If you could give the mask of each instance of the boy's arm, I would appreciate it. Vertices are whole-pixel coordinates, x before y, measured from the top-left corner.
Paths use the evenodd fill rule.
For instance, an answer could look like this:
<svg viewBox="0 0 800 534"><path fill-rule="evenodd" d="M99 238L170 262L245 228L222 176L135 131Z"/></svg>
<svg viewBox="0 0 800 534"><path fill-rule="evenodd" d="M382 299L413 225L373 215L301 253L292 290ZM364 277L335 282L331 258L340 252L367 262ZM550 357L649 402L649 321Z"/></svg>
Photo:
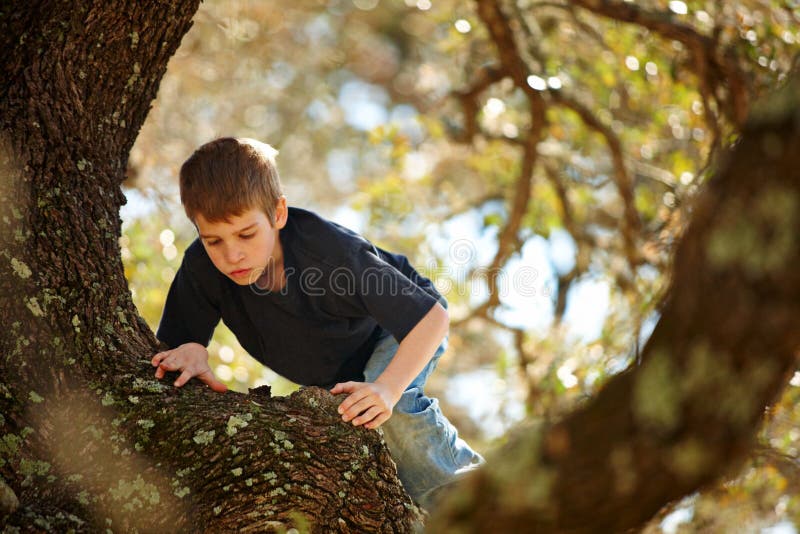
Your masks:
<svg viewBox="0 0 800 534"><path fill-rule="evenodd" d="M392 410L406 388L428 363L447 333L449 326L449 317L446 309L437 302L403 339L390 363L374 383L356 382L337 383L331 391L332 394L345 393L350 394L340 405L338 410L344 421L350 421L357 426L362 424L371 429L379 426L391 416Z"/></svg>
<svg viewBox="0 0 800 534"><path fill-rule="evenodd" d="M186 250L180 265L171 283L164 305L161 318L156 334L157 338L173 349L185 343L194 342L204 346L208 345L215 329L221 318L220 306L222 294L218 274L199 241L195 240Z"/></svg>
<svg viewBox="0 0 800 534"><path fill-rule="evenodd" d="M163 378L166 371L182 371L174 385L180 387L193 377L197 377L215 391L224 392L228 388L216 379L208 364L208 353L206 348L220 319L219 296L214 293L213 267L202 249L202 245L196 240L186 251L180 266L170 286L156 337L171 349L154 354L151 363L156 369L155 377L159 379Z"/></svg>

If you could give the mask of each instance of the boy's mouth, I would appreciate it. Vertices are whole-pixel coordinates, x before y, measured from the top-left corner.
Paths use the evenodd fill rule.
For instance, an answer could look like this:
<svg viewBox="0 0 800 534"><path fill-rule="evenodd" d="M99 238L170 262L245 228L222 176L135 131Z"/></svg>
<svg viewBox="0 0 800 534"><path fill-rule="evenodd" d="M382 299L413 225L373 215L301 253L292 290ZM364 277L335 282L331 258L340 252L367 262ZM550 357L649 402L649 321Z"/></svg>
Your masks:
<svg viewBox="0 0 800 534"><path fill-rule="evenodd" d="M250 269L240 269L230 273L231 276L236 277L241 277L245 275L250 272Z"/></svg>

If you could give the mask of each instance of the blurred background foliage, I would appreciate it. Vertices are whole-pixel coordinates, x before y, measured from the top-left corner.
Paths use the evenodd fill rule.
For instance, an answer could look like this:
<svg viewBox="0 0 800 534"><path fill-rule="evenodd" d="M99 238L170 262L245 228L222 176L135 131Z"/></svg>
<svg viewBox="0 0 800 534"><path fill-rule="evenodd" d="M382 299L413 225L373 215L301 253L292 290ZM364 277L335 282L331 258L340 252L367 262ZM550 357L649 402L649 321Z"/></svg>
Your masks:
<svg viewBox="0 0 800 534"><path fill-rule="evenodd" d="M594 393L607 377L633 363L658 317L658 303L668 289L671 251L691 211L692 199L713 168L721 148L731 145L753 100L782 83L800 51L800 3L794 1L581 1L329 0L208 0L201 5L193 26L170 63L156 100L131 154L120 245L134 299L145 319L156 329L167 290L186 246L197 236L179 204L176 179L179 166L196 146L220 135L249 136L268 142L279 150L278 162L289 204L309 208L358 231L378 245L403 253L444 292L451 305L451 344L429 386L464 435L483 450L522 417L556 417ZM666 508L645 530L655 532L795 532L800 520L798 448L798 377L767 416L752 461L718 485ZM251 359L222 324L209 348L215 374L237 391L268 383L276 394L286 394L296 387ZM505 34L490 30L485 20L499 9Z"/></svg>

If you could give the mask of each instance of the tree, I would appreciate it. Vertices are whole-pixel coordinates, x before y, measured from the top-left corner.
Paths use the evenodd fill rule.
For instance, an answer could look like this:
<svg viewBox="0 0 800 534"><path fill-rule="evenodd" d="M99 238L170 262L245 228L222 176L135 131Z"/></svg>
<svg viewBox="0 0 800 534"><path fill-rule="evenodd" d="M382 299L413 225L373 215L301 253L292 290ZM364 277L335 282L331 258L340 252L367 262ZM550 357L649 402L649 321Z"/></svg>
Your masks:
<svg viewBox="0 0 800 534"><path fill-rule="evenodd" d="M35 529L164 528L275 528L312 523L320 530L408 530L419 516L397 484L378 435L338 425L332 397L310 388L287 399L269 399L266 394L214 396L196 386L177 392L150 379L149 357L158 345L131 303L118 252L120 192L127 156L169 60L189 26L196 2L175 5L97 6L28 5L2 11L1 22L6 78L2 85L2 207L0 282L4 331L0 341L2 380L2 472L6 493L21 503L5 522ZM550 530L620 529L639 524L665 503L705 484L745 456L762 412L787 379L798 344L798 276L791 268L798 258L798 201L796 100L789 94L773 111L759 111L728 162L708 184L676 256L672 288L640 365L611 379L597 396L563 420L519 432L499 459L457 491L433 523L478 529L537 525ZM505 76L527 83L524 66L511 56L502 14L495 2L478 2L479 14L498 43ZM530 135L519 186L532 168L539 137ZM525 88L533 124L542 119L540 96ZM153 517L141 513L152 506L160 511ZM703 402L710 394L721 402Z"/></svg>

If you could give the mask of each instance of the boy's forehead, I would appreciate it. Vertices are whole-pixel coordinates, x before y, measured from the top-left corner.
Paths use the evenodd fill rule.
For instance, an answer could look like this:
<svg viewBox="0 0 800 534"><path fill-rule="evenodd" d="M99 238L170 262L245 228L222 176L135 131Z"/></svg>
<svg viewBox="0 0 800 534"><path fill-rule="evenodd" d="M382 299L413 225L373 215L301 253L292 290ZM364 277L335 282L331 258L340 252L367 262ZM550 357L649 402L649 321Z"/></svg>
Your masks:
<svg viewBox="0 0 800 534"><path fill-rule="evenodd" d="M233 231L257 224L267 217L262 210L256 209L248 209L241 213L228 215L225 219L221 220L209 221L201 214L196 215L195 225L201 234L222 230Z"/></svg>

